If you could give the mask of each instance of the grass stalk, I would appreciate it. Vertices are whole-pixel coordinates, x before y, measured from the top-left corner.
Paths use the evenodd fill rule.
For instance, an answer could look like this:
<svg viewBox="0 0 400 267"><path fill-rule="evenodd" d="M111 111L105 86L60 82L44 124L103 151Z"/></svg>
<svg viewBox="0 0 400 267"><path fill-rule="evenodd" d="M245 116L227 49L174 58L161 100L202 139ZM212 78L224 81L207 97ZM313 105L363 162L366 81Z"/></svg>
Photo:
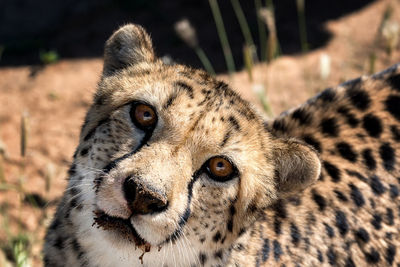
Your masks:
<svg viewBox="0 0 400 267"><path fill-rule="evenodd" d="M4 171L3 160L3 158L0 154L0 184L6 183Z"/></svg>
<svg viewBox="0 0 400 267"><path fill-rule="evenodd" d="M193 27L187 19L183 19L183 20L177 22L174 26L175 31L178 36L190 47L195 50L195 51L207 72L215 76L215 71L211 63L205 53L203 49L200 47L195 29Z"/></svg>
<svg viewBox="0 0 400 267"><path fill-rule="evenodd" d="M267 47L266 48L267 38L266 29L265 25L262 20L258 14L260 14L260 11L262 7L262 3L261 0L255 0L255 7L257 16L257 20L259 39L260 55L261 61L266 61L267 59L266 55Z"/></svg>
<svg viewBox="0 0 400 267"><path fill-rule="evenodd" d="M27 142L28 136L28 131L27 127L28 121L28 116L26 112L25 111L22 115L21 122L21 137L20 142L21 150L20 152L22 157L25 157L26 153Z"/></svg>
<svg viewBox="0 0 400 267"><path fill-rule="evenodd" d="M253 79L253 74L252 70L254 66L254 59L253 61L254 53L254 46L250 46L246 45L243 47L243 51L244 61L245 67L249 77L249 79L252 83Z"/></svg>
<svg viewBox="0 0 400 267"><path fill-rule="evenodd" d="M307 32L306 28L305 9L305 0L296 0L297 10L298 15L299 33L300 37L301 47L303 53L307 52L309 48L308 49Z"/></svg>
<svg viewBox="0 0 400 267"><path fill-rule="evenodd" d="M249 47L254 46L254 42L246 19L240 4L239 0L231 0L231 3L232 5L237 18L243 35L247 46Z"/></svg>
<svg viewBox="0 0 400 267"><path fill-rule="evenodd" d="M218 4L216 0L209 0L209 2L217 29L220 40L223 50L227 67L229 74L233 74L235 71L235 65L231 50L222 18L220 10Z"/></svg>
<svg viewBox="0 0 400 267"><path fill-rule="evenodd" d="M214 76L216 75L215 71L211 63L205 53L203 49L199 46L196 46L194 50L202 63L204 67L207 72Z"/></svg>
<svg viewBox="0 0 400 267"><path fill-rule="evenodd" d="M259 15L264 21L268 29L269 33L266 45L267 48L266 51L267 62L271 62L278 54L278 44L276 31L275 18L273 10L270 6L266 8L262 8L260 11Z"/></svg>

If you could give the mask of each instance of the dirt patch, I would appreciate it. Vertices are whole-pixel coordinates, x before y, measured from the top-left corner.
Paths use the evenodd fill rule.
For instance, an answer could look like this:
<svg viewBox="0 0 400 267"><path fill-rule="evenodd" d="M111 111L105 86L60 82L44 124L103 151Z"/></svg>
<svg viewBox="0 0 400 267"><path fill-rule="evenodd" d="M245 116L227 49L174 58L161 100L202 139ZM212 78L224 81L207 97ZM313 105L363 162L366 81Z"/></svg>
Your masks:
<svg viewBox="0 0 400 267"><path fill-rule="evenodd" d="M0 69L0 139L6 146L7 158L2 160L5 180L1 184L11 188L1 188L0 201L0 249L9 246L10 238L21 232L28 234L32 244L31 258L35 266L41 262L40 252L45 229L54 210L55 205L66 184L66 171L78 142L79 131L86 111L90 104L102 67L102 59L64 60L34 72L30 66ZM390 56L386 53L381 41L377 41L377 35L383 14L388 4L392 2L393 10L392 20L400 22L400 8L398 2L379 1L355 13L335 21L329 21L325 26L335 36L327 46L304 55L280 57L269 65L257 65L253 71L254 76L252 83L246 71L242 71L231 77L220 76L227 81L247 99L261 107L260 102L253 90L255 86L264 88L272 110L275 115L289 108L296 106L324 88L367 73L370 67L370 55L375 53L375 71L381 70L393 64L400 59L400 53L398 49ZM27 119L28 137L25 157L20 156L21 119L24 115ZM321 57L330 59L330 74L324 79L320 73ZM45 201L38 208L30 202L35 194L40 196L35 202ZM50 190L46 191L47 181L51 181Z"/></svg>

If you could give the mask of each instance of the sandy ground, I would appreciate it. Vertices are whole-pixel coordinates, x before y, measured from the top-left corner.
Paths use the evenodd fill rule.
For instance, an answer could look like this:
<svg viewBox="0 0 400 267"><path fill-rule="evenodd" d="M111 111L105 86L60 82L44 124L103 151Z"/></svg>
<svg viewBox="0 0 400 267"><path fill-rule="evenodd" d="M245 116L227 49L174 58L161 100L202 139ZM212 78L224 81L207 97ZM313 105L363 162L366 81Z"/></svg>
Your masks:
<svg viewBox="0 0 400 267"><path fill-rule="evenodd" d="M3 144L6 155L0 162L4 171L5 182L0 180L0 184L11 185L19 190L0 188L0 249L7 247L11 237L19 233L27 233L32 243L31 258L35 266L41 262L40 252L45 229L54 211L56 201L61 195L66 183L66 171L71 160L74 150L77 145L79 132L85 112L90 105L102 67L102 59L80 60L61 61L38 70L31 67L6 68L0 69L0 151ZM240 72L231 77L224 75L220 77L228 82L247 99L260 107L260 102L253 90L255 86L264 88L272 110L275 115L289 108L296 106L323 89L368 73L371 52L376 55L375 70L378 71L400 61L400 52L398 48L389 56L381 39L377 38L383 14L388 4L392 3L393 13L391 20L400 22L400 2L382 0L368 6L358 12L328 23L324 26L334 33L334 37L326 47L306 54L292 57L282 56L268 65L259 65L254 68L254 77L252 83L246 71ZM21 157L21 121L24 116L27 122L27 147L25 156ZM25 196L34 193L39 194L45 201L40 209L22 201ZM321 78L321 57L330 58L330 75L326 78ZM46 191L46 180L51 182L50 190Z"/></svg>

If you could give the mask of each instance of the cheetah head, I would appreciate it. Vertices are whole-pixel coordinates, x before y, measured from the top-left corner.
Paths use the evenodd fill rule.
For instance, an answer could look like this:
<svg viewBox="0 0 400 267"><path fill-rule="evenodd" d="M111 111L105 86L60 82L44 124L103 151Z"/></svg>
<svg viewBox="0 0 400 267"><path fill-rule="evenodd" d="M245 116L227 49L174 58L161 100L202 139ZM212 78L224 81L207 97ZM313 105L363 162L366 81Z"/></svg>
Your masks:
<svg viewBox="0 0 400 267"><path fill-rule="evenodd" d="M135 245L163 246L184 239L194 248L205 251L227 247L260 215L261 211L279 199L304 189L318 179L320 172L320 161L315 151L299 141L274 137L264 129L262 117L223 82L218 81L204 72L179 65L170 66L162 63L154 54L150 37L140 26L126 25L113 34L106 43L104 69L93 103L86 117L75 158L76 169L85 174L81 182L90 185L90 193L83 195L93 214L93 218L99 229L113 244L117 243L126 249Z"/></svg>

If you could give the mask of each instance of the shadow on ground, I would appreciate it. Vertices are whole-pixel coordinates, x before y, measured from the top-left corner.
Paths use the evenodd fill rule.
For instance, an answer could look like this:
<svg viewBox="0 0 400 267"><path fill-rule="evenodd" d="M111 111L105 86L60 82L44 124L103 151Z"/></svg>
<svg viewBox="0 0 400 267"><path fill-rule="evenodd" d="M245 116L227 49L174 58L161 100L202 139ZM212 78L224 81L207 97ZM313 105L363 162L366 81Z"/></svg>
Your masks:
<svg viewBox="0 0 400 267"><path fill-rule="evenodd" d="M168 54L176 61L197 67L202 66L195 53L179 40L173 30L173 24L180 19L185 17L189 19L197 30L200 42L218 72L225 72L225 63L211 11L207 0L69 0L62 1L43 0L2 0L0 4L0 44L4 49L0 62L0 66L35 64L40 63L39 56L40 51L56 50L61 58L81 58L98 57L102 55L104 41L118 26L128 22L140 23L152 34L158 55L162 56ZM306 0L306 15L308 39L311 50L324 45L332 35L324 29L324 22L355 11L372 2L372 0L338 0L334 1ZM286 54L292 54L300 51L300 46L297 15L295 0L275 0L276 20L277 29L282 52ZM222 0L219 3L232 48L237 69L242 66L242 52L243 38L230 1ZM254 1L240 1L245 14L248 20L255 42L258 43L257 23L255 13Z"/></svg>

